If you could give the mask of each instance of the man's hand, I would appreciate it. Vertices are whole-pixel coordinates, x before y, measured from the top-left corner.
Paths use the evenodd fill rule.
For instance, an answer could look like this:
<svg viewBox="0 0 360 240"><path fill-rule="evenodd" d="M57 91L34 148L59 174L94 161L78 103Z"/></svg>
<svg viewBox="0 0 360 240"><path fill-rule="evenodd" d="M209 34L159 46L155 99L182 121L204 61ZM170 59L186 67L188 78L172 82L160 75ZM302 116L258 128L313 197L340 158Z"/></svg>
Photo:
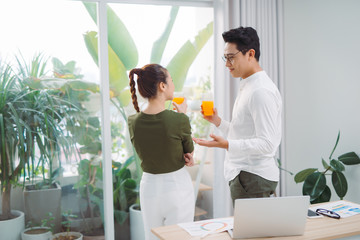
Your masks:
<svg viewBox="0 0 360 240"><path fill-rule="evenodd" d="M215 134L210 134L210 137L214 139L212 140L205 140L197 138L193 138L193 141L198 144L202 146L210 147L214 147L223 148L227 150L228 150L228 144L229 144L227 140L219 136L213 135Z"/></svg>
<svg viewBox="0 0 360 240"><path fill-rule="evenodd" d="M188 153L184 154L185 161L185 165L190 167L193 166L194 166L193 151L192 153Z"/></svg>
<svg viewBox="0 0 360 240"><path fill-rule="evenodd" d="M187 110L187 106L188 108L186 98L184 98L184 101L180 104L176 104L178 103L172 102L172 103L174 107L177 112L186 114Z"/></svg>
<svg viewBox="0 0 360 240"><path fill-rule="evenodd" d="M218 115L217 109L215 108L213 108L213 113L214 111L213 115L209 116L205 116L203 110L201 110L202 115L204 119L212 123L217 127L219 126L221 122L221 118ZM202 109L202 106L201 107Z"/></svg>

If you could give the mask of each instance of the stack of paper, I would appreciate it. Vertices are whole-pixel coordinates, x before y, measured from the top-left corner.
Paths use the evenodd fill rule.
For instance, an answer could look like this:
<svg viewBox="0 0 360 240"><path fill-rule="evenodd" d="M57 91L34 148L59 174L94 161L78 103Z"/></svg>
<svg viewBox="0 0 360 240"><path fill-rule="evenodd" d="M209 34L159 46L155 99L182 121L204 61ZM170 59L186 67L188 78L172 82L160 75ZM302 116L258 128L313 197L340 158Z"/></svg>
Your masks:
<svg viewBox="0 0 360 240"><path fill-rule="evenodd" d="M315 207L310 207L311 210L316 211L316 209L320 208L328 210L335 212L340 215L341 218L344 218L352 216L360 213L360 205L340 200L342 201L338 201L329 203L323 203L325 204L318 205Z"/></svg>
<svg viewBox="0 0 360 240"><path fill-rule="evenodd" d="M233 219L234 218L231 217L227 218L221 218L208 220L185 223L183 223L177 224L185 230L192 236L199 236L203 237L209 234L222 232L233 228Z"/></svg>

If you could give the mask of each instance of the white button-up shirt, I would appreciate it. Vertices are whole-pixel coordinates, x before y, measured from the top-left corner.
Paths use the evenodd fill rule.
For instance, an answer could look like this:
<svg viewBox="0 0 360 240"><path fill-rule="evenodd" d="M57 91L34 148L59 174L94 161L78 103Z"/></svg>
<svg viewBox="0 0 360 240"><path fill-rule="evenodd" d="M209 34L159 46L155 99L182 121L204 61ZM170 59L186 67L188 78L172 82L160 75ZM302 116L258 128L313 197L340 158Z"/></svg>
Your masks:
<svg viewBox="0 0 360 240"><path fill-rule="evenodd" d="M277 150L281 141L281 122L282 102L280 94L276 86L264 71L260 71L240 81L240 86L238 94L234 104L231 123L224 120L222 120L218 128L228 140L229 144L224 164L224 174L227 181L234 179L242 170L258 175L268 180L275 181L279 181L279 171L274 158Z"/></svg>

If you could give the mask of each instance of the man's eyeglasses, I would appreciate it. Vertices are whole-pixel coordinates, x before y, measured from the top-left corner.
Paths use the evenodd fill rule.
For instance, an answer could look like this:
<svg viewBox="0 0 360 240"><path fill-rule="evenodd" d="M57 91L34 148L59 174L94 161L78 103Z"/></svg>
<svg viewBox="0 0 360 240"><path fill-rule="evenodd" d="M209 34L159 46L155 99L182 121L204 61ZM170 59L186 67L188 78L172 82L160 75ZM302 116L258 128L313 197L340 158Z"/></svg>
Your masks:
<svg viewBox="0 0 360 240"><path fill-rule="evenodd" d="M332 211L325 209L319 208L315 210L317 211L316 212L322 215L333 218L338 219L340 219L340 215L333 211Z"/></svg>
<svg viewBox="0 0 360 240"><path fill-rule="evenodd" d="M229 64L233 64L235 55L239 53L240 52L242 51L238 51L238 52L233 54L229 54L222 56L223 61L226 63L228 61L231 63Z"/></svg>

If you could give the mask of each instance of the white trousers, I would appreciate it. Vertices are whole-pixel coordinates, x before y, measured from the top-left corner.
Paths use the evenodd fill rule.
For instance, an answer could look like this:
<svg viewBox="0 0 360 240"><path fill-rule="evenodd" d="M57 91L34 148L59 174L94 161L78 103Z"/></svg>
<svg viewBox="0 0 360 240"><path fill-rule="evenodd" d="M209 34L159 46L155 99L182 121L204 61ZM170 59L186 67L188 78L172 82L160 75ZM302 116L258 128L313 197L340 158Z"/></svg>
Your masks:
<svg viewBox="0 0 360 240"><path fill-rule="evenodd" d="M145 236L145 240L157 240L158 238L151 232L151 228L167 225L171 225L184 222L190 222L194 220L195 202L193 185L189 174L185 167L184 167L174 172L162 174L152 174L144 172L140 183L140 201L142 216L144 224Z"/></svg>

